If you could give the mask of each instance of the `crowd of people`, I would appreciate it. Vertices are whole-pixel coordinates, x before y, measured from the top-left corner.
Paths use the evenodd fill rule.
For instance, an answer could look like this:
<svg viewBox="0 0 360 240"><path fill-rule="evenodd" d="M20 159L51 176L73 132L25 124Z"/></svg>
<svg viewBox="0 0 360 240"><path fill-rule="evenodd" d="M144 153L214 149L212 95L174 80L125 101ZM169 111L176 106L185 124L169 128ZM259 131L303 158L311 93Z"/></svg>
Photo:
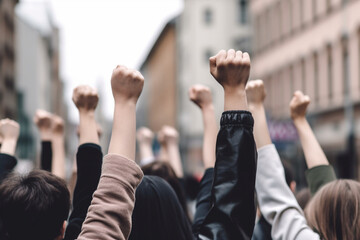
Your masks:
<svg viewBox="0 0 360 240"><path fill-rule="evenodd" d="M23 175L13 171L17 162L15 152L20 126L14 120L6 119L0 121L1 146L0 151L0 239L8 240L133 239L181 240L200 239L300 239L353 240L360 239L360 183L354 180L337 179L306 118L306 110L311 100L299 90L295 92L290 103L291 118L298 132L308 169L305 173L309 188L303 192L296 193L296 185L287 166L283 164L270 137L266 119L264 103L266 95L263 80L248 81L250 73L250 57L248 53L230 49L210 58L210 73L224 89L224 107L219 126L216 121L211 91L207 86L195 85L189 89L189 99L197 105L202 113L204 129L202 157L205 170L200 181L186 185L178 143L179 135L174 127L164 126L157 135L162 150L156 157L152 150L154 133L144 126L136 131L136 105L144 84L144 79L140 72L119 65L112 72L111 85L115 105L114 109L112 133L108 150L105 157L99 144L101 131L95 120L95 111L99 99L96 89L83 85L74 89L72 99L79 112L79 144L70 181L65 181L64 124L61 118L42 110L37 111L34 120L41 137L41 156L39 168ZM141 160L139 164L134 162L137 140ZM191 208L190 199L194 199L195 205Z"/></svg>

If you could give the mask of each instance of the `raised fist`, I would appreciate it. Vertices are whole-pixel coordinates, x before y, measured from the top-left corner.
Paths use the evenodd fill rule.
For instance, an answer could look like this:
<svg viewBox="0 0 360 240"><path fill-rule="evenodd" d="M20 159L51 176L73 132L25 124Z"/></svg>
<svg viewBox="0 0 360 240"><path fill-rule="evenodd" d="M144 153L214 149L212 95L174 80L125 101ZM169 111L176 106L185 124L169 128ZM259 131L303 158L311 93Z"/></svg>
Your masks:
<svg viewBox="0 0 360 240"><path fill-rule="evenodd" d="M154 133L148 128L144 127L142 127L137 130L137 139L139 143L144 143L151 144L154 137Z"/></svg>
<svg viewBox="0 0 360 240"><path fill-rule="evenodd" d="M54 115L53 118L53 132L56 134L63 134L64 132L64 122L62 118L56 115Z"/></svg>
<svg viewBox="0 0 360 240"><path fill-rule="evenodd" d="M305 118L307 108L310 102L310 100L309 96L305 95L300 91L296 91L290 103L290 110L291 118L294 120L300 118Z"/></svg>
<svg viewBox="0 0 360 240"><path fill-rule="evenodd" d="M245 89L246 84L248 80L250 72L250 58L248 53L239 51L235 51L234 49L231 49L226 52L225 50L221 50L217 55L212 57L209 59L210 63L210 72L215 79L222 85L224 89L229 88L241 87L241 88Z"/></svg>
<svg viewBox="0 0 360 240"><path fill-rule="evenodd" d="M112 91L115 101L130 101L136 103L142 91L143 86L144 82L144 79L140 72L136 71L137 70L130 69L124 66L118 66L113 70L113 73L111 79L111 83Z"/></svg>
<svg viewBox="0 0 360 240"><path fill-rule="evenodd" d="M157 136L158 140L162 145L166 145L170 143L178 143L179 134L178 133L176 129L170 126L163 126L160 131L159 131Z"/></svg>
<svg viewBox="0 0 360 240"><path fill-rule="evenodd" d="M52 129L52 119L53 115L50 113L44 110L39 109L39 110L36 111L34 118L34 122L37 126L40 131L51 131Z"/></svg>
<svg viewBox="0 0 360 240"><path fill-rule="evenodd" d="M9 139L18 139L20 131L20 127L18 123L15 121L8 119L4 119L0 120L0 134L3 138L4 140Z"/></svg>
<svg viewBox="0 0 360 240"><path fill-rule="evenodd" d="M189 96L190 100L200 107L202 109L212 104L212 97L210 89L208 87L199 84L192 86L189 90Z"/></svg>
<svg viewBox="0 0 360 240"><path fill-rule="evenodd" d="M263 103L266 96L266 94L263 82L262 80L255 80L253 81L249 81L246 86L246 92L247 98L249 105L263 104L261 103Z"/></svg>
<svg viewBox="0 0 360 240"><path fill-rule="evenodd" d="M87 85L80 85L73 90L73 94L72 99L74 103L79 110L92 111L94 111L98 103L99 97L96 89L93 88Z"/></svg>

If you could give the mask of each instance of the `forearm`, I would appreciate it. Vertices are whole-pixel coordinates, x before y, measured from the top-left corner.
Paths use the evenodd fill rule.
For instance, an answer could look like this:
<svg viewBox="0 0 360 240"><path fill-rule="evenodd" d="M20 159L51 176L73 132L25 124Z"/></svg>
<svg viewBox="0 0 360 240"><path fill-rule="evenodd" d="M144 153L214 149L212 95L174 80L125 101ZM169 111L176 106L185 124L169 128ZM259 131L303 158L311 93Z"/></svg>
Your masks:
<svg viewBox="0 0 360 240"><path fill-rule="evenodd" d="M149 159L154 157L153 151L152 150L152 146L150 144L146 143L139 143L140 158L141 160L145 159Z"/></svg>
<svg viewBox="0 0 360 240"><path fill-rule="evenodd" d="M109 146L109 153L119 154L127 158L131 159L135 159L135 145L136 139L135 141L136 123L136 104L131 102L119 103L115 103L114 116L113 123L113 127L111 139Z"/></svg>
<svg viewBox="0 0 360 240"><path fill-rule="evenodd" d="M178 143L174 143L176 142L172 143L168 143L167 148L169 161L175 173L178 178L182 178L184 176L182 164Z"/></svg>
<svg viewBox="0 0 360 240"><path fill-rule="evenodd" d="M241 88L239 89L235 87L231 89L225 89L224 100L224 111L241 110L248 110L247 100L245 88Z"/></svg>
<svg viewBox="0 0 360 240"><path fill-rule="evenodd" d="M53 156L52 169L52 173L61 178L65 178L65 155L64 138L63 134L56 134L53 138L52 146L53 150Z"/></svg>
<svg viewBox="0 0 360 240"><path fill-rule="evenodd" d="M268 125L267 124L265 110L263 104L249 104L249 108L253 116L254 120L254 136L257 148L258 149L264 146L272 143L268 129Z"/></svg>
<svg viewBox="0 0 360 240"><path fill-rule="evenodd" d="M205 169L214 167L215 163L215 155L216 141L218 129L216 122L215 115L214 107L215 106L211 105L207 107L204 107L202 110L204 129L203 150L203 161Z"/></svg>
<svg viewBox="0 0 360 240"><path fill-rule="evenodd" d="M303 118L299 118L294 120L294 124L298 132L300 140L304 153L307 166L309 169L314 167L317 166L324 165L328 165L329 163L323 151L312 130L305 117Z"/></svg>
<svg viewBox="0 0 360 240"><path fill-rule="evenodd" d="M81 145L85 143L90 143L99 144L99 139L97 131L97 127L95 119L95 114L93 110L85 111L80 110L79 112L80 118L79 131L80 135L79 140L79 145Z"/></svg>
<svg viewBox="0 0 360 240"><path fill-rule="evenodd" d="M15 155L16 148L17 142L17 138L4 138L1 148L0 152L6 154L13 156Z"/></svg>

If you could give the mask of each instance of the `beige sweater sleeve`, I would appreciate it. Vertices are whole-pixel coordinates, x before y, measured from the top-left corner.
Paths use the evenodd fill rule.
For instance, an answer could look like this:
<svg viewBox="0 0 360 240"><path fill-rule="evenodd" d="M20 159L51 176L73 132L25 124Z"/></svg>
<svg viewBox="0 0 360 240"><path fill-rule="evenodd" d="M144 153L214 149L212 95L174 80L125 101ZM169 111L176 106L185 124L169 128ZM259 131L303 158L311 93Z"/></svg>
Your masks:
<svg viewBox="0 0 360 240"><path fill-rule="evenodd" d="M104 240L117 239L127 239L130 233L131 227L131 219L135 198L135 189L142 180L143 174L138 165L133 161L116 154L109 154L104 157L102 169L102 173L98 187L93 196L93 199L87 213L86 219L83 225L82 230L78 238L79 240L100 239Z"/></svg>

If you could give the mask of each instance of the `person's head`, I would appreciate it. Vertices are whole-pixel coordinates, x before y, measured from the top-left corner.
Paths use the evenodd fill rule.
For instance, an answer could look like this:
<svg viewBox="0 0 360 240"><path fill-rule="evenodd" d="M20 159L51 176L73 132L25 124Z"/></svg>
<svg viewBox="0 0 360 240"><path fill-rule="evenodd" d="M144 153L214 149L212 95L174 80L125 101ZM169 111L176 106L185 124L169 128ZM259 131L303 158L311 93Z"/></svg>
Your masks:
<svg viewBox="0 0 360 240"><path fill-rule="evenodd" d="M291 165L287 162L286 161L282 161L282 162L284 169L285 176L286 182L289 187L294 194L296 191L296 184L293 172Z"/></svg>
<svg viewBox="0 0 360 240"><path fill-rule="evenodd" d="M49 240L62 239L65 226L65 222L68 216L70 205L70 194L66 185L65 181L54 175L46 171L40 170L34 170L26 175L12 174L2 181L0 185L0 209L1 239L20 240L28 239Z"/></svg>
<svg viewBox="0 0 360 240"><path fill-rule="evenodd" d="M192 239L192 233L189 221L185 214L173 189L164 179L156 176L146 176L146 174L138 187L135 194L135 204L132 216L132 229L130 235L129 240L147 239L166 240L170 239L175 240L185 240Z"/></svg>
<svg viewBox="0 0 360 240"><path fill-rule="evenodd" d="M295 196L296 199L302 209L304 210L311 198L311 193L309 188L303 188L303 189L296 193Z"/></svg>
<svg viewBox="0 0 360 240"><path fill-rule="evenodd" d="M156 161L142 167L142 168L144 175L148 175L157 176L162 178L166 181L168 182L175 192L179 200L180 204L185 212L188 217L188 215L186 201L185 194L182 187L180 182L175 173L173 169L170 165L169 163L162 161Z"/></svg>
<svg viewBox="0 0 360 240"><path fill-rule="evenodd" d="M308 204L305 211L309 226L311 227L319 233L323 239L330 240L340 239L345 240L360 239L360 183L352 180L338 180L327 184L319 190Z"/></svg>

